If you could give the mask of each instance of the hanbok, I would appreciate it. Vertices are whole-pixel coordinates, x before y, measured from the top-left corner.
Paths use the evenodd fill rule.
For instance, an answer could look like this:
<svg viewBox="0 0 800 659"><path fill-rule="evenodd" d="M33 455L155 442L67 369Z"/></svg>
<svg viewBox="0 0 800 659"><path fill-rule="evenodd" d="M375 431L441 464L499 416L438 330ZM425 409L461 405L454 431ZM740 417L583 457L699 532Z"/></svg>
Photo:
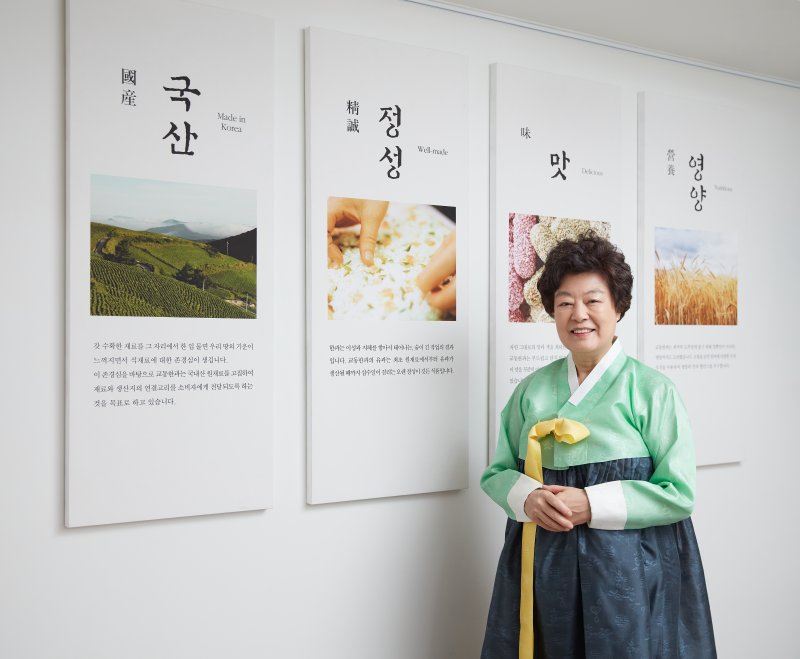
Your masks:
<svg viewBox="0 0 800 659"><path fill-rule="evenodd" d="M690 517L694 505L695 465L693 441L685 408L672 382L661 373L625 355L618 340L580 386L571 354L529 375L518 386L502 413L496 455L480 481L483 489L507 514L506 538L499 561L481 659L710 659L716 657L714 634L701 559ZM535 452L544 483L585 488L592 511L591 522L562 533L550 532L532 523L523 510L526 497L543 483L525 474L530 442L538 442ZM533 430L554 419L589 429L583 441L558 441L557 431L539 438ZM533 548L524 559L523 534Z"/></svg>

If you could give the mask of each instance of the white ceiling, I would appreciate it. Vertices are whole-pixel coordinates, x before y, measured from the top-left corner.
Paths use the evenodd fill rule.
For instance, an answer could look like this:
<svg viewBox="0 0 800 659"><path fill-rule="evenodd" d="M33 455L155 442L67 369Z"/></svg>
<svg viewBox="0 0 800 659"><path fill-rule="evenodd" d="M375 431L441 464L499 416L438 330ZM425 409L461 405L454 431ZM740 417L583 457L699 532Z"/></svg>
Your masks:
<svg viewBox="0 0 800 659"><path fill-rule="evenodd" d="M446 2L426 0L411 0L437 6L498 15L582 35L590 35L604 40L679 57L800 85L800 0L673 0L657 2L653 0L470 0L460 2Z"/></svg>

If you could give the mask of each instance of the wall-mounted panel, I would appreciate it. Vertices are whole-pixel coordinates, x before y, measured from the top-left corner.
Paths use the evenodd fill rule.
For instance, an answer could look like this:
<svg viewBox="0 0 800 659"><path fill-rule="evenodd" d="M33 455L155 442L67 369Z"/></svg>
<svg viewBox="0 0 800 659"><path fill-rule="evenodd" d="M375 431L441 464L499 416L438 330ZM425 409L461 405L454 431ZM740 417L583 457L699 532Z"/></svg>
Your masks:
<svg viewBox="0 0 800 659"><path fill-rule="evenodd" d="M730 412L740 409L741 374L737 365L744 339L739 323L739 273L748 276L740 257L741 239L748 196L745 168L749 158L742 150L742 136L753 131L736 111L697 101L646 92L639 95L639 225L642 272L639 285L643 296L640 353L645 361L668 375L678 386L693 420L698 465L739 461L741 457L741 417Z"/></svg>
<svg viewBox="0 0 800 659"><path fill-rule="evenodd" d="M271 270L273 26L263 19L189 3L144 1L71 0L68 7L67 410L66 525L75 526L266 508L272 500L272 341L274 276Z"/></svg>
<svg viewBox="0 0 800 659"><path fill-rule="evenodd" d="M557 242L592 230L620 245L635 245L635 223L622 218L620 169L621 91L610 85L497 63L492 68L492 120L491 135L492 287L490 355L490 457L493 453L500 412L517 384L529 373L566 354L558 338L552 318L545 312L537 286L547 254ZM635 347L633 324L627 316L618 327L618 334L631 353ZM634 249L625 256L633 266Z"/></svg>
<svg viewBox="0 0 800 659"><path fill-rule="evenodd" d="M467 264L467 65L463 56L313 28L307 30L306 87L307 182L308 501L319 503L458 489L467 487L467 278L456 276L456 265Z"/></svg>

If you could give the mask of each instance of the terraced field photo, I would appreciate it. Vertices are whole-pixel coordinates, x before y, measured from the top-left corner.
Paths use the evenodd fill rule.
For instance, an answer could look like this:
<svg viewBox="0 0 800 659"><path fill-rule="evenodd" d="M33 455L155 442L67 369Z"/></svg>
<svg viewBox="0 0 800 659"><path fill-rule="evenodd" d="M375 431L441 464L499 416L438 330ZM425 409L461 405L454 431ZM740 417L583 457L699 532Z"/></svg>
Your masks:
<svg viewBox="0 0 800 659"><path fill-rule="evenodd" d="M257 318L256 228L252 228L255 218L255 192L249 191L103 176L92 176L92 220L90 224L90 307L92 316L149 316L213 318ZM236 222L213 222L214 216L225 212L227 202ZM242 233L226 234L243 229Z"/></svg>

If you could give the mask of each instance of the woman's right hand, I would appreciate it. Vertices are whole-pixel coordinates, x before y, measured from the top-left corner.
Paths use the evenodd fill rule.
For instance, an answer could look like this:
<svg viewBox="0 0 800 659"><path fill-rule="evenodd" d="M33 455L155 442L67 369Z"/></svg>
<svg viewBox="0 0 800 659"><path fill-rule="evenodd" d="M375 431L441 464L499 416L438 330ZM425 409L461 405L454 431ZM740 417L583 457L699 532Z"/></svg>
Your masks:
<svg viewBox="0 0 800 659"><path fill-rule="evenodd" d="M556 532L565 532L573 529L573 524L570 520L572 512L568 506L556 496L555 492L540 488L528 495L524 505L524 510L526 514L533 522L549 531Z"/></svg>

